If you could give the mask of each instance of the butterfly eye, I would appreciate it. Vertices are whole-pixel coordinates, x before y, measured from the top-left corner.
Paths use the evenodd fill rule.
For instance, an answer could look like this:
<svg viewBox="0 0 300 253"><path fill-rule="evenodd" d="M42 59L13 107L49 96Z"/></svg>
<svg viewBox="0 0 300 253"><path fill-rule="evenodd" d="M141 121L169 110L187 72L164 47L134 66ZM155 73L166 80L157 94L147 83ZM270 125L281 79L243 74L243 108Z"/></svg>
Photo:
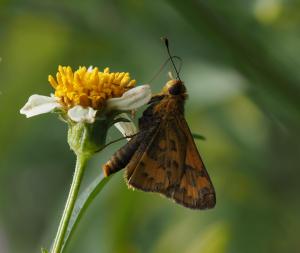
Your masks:
<svg viewBox="0 0 300 253"><path fill-rule="evenodd" d="M184 88L181 82L178 82L174 83L171 87L170 86L168 90L171 95L178 95L184 92Z"/></svg>

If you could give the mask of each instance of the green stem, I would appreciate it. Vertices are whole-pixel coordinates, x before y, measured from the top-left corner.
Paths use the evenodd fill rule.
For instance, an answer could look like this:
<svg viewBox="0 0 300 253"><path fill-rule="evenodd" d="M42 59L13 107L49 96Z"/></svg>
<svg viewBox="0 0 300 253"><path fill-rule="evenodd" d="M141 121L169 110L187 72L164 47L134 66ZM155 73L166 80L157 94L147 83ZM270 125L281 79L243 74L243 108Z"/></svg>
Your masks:
<svg viewBox="0 0 300 253"><path fill-rule="evenodd" d="M88 156L84 155L77 155L77 157L75 171L72 182L68 197L59 226L54 242L52 248L51 253L60 253L63 245L64 239L71 215L73 211L74 207L78 194L85 168L88 160Z"/></svg>

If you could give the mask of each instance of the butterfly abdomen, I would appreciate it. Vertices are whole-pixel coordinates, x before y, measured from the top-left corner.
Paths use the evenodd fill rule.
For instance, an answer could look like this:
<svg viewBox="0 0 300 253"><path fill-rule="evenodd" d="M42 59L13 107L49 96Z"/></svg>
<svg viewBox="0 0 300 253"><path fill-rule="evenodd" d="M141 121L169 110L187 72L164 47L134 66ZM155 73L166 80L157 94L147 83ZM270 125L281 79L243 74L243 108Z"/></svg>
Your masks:
<svg viewBox="0 0 300 253"><path fill-rule="evenodd" d="M124 146L115 153L107 163L103 165L103 171L105 176L108 176L124 168L128 163L136 150L140 144L143 138L143 134L140 132L135 136Z"/></svg>

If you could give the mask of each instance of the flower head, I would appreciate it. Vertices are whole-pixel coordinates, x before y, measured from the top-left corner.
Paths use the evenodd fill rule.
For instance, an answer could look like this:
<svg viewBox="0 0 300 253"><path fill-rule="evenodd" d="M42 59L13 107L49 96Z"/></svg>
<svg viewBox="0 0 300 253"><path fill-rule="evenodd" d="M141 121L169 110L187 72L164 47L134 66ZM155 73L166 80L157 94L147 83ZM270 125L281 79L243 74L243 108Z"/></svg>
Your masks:
<svg viewBox="0 0 300 253"><path fill-rule="evenodd" d="M80 67L74 72L70 66L59 66L56 78L49 74L48 80L55 91L51 97L38 95L32 95L20 112L29 117L49 112L55 109L59 110L61 114L66 114L68 118L75 122L79 122L94 123L98 111L110 110L121 111L133 110L148 102L151 97L150 87L146 85L139 86L134 88L136 81L131 79L129 73L122 72L113 73L106 67L102 73L97 67Z"/></svg>
<svg viewBox="0 0 300 253"><path fill-rule="evenodd" d="M124 135L132 134L136 129L132 121L124 116L120 117L122 111L128 111L133 110L147 103L151 98L151 91L149 85L143 85L135 87L136 81L131 79L129 73L111 73L107 67L102 73L98 68L88 67L80 67L75 72L69 67L58 66L58 71L55 78L50 74L48 78L50 83L55 90L51 96L33 95L29 97L28 101L19 112L29 117L53 111L57 112L69 125L68 136L68 142L72 150L77 154L85 154L90 155L101 149L104 145L109 127L114 124L120 131Z"/></svg>
<svg viewBox="0 0 300 253"><path fill-rule="evenodd" d="M105 68L103 72L99 71L97 67L93 68L79 67L79 69L73 72L70 66L66 67L59 66L56 76L56 80L52 75L49 75L48 79L50 83L55 90L55 97L59 98L62 105L67 108L71 108L77 105L81 105L83 107L90 107L96 110L101 109L104 105L106 100L111 98L120 97L127 91L135 86L136 82L135 80L131 80L129 73L121 72L123 73L110 73L109 68Z"/></svg>

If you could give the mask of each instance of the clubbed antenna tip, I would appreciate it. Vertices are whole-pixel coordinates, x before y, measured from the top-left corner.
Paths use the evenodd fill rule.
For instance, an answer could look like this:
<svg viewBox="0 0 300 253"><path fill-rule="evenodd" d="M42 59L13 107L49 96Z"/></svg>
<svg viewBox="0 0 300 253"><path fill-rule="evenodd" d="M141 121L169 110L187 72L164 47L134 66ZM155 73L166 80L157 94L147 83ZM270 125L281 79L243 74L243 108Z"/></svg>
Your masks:
<svg viewBox="0 0 300 253"><path fill-rule="evenodd" d="M179 79L180 81L179 73L173 60L173 57L170 52L169 45L169 41L167 37L161 37L161 39L165 44L167 51L171 61L176 73L178 81Z"/></svg>

